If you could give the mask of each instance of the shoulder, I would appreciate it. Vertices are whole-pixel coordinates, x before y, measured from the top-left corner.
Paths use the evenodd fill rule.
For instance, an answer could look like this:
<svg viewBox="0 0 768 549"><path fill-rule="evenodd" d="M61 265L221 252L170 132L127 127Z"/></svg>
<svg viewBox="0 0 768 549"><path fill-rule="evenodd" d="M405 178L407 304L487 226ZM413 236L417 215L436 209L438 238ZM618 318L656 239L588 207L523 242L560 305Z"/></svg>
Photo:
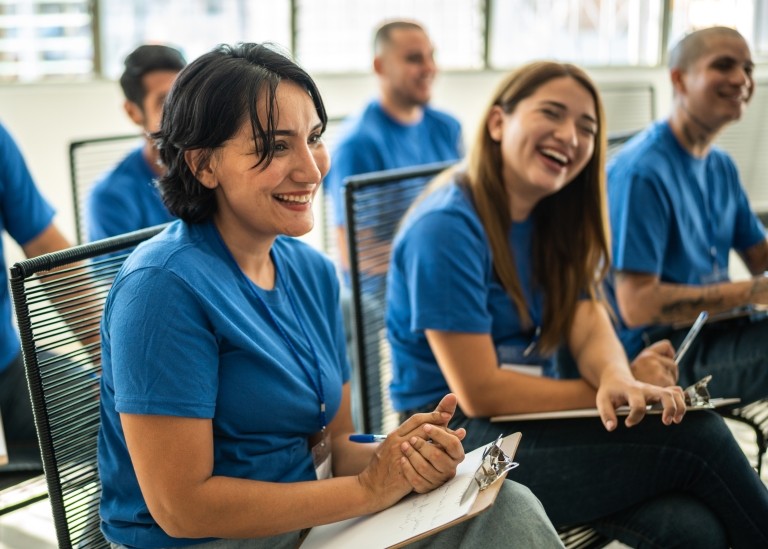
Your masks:
<svg viewBox="0 0 768 549"><path fill-rule="evenodd" d="M414 208L408 215L403 225L403 233L411 232L420 233L428 232L441 235L443 239L449 240L460 234L480 239L484 233L483 226L469 197L468 192L454 182L450 182L427 195Z"/></svg>
<svg viewBox="0 0 768 549"><path fill-rule="evenodd" d="M146 162L143 156L141 147L135 149L125 157L113 168L102 176L95 184L91 192L96 196L125 191L126 186L130 186L135 187L147 185L152 179L152 175Z"/></svg>
<svg viewBox="0 0 768 549"><path fill-rule="evenodd" d="M424 107L424 117L426 121L431 124L444 127L453 131L460 131L461 127L460 122L452 115L447 112L428 106Z"/></svg>
<svg viewBox="0 0 768 549"><path fill-rule="evenodd" d="M639 176L646 178L664 172L673 160L672 156L678 144L673 142L674 138L665 122L655 122L627 142L621 149L608 163L606 168L609 184L614 185L623 181L627 181Z"/></svg>

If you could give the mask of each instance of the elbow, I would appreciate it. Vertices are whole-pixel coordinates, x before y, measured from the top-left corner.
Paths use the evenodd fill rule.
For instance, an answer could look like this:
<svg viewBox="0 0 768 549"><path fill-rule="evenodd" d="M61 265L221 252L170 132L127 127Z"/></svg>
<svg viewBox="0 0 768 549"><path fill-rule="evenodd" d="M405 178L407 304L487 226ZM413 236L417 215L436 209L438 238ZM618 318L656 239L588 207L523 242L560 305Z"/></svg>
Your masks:
<svg viewBox="0 0 768 549"><path fill-rule="evenodd" d="M187 538L192 539L199 538L210 537L212 533L204 531L204 518L194 516L194 512L190 512L190 506L175 504L169 500L148 505L150 513L153 518L164 532L169 536L175 538Z"/></svg>
<svg viewBox="0 0 768 549"><path fill-rule="evenodd" d="M619 294L617 296L618 312L624 324L629 328L637 328L650 323L650 317L647 311L647 307L642 306L645 299L641 294L636 294L632 296L628 296Z"/></svg>
<svg viewBox="0 0 768 549"><path fill-rule="evenodd" d="M458 403L461 410L466 417L472 419L489 417L497 414L488 399L485 391L479 390L474 391L464 391L463 395L459 394Z"/></svg>

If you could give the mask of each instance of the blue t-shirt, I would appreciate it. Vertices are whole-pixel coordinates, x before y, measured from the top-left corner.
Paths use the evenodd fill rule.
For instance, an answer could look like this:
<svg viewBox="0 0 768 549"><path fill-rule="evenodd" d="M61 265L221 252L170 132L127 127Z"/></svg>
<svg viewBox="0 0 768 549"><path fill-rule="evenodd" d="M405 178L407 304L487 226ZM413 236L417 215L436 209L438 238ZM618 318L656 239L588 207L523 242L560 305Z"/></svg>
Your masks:
<svg viewBox="0 0 768 549"><path fill-rule="evenodd" d="M343 186L345 178L350 176L385 170L460 159L464 154L460 123L451 115L428 106L424 107L422 120L413 124L401 124L386 113L378 100L374 100L359 114L347 120L339 131L340 136L332 156L333 160L331 168L324 181L327 190L331 195L334 207L334 220L337 226L345 226L345 216Z"/></svg>
<svg viewBox="0 0 768 549"><path fill-rule="evenodd" d="M536 352L524 357L524 351L534 340L535 329L523 328L516 307L495 275L489 241L467 191L453 182L437 190L424 199L406 219L394 243L388 278L386 323L392 351L393 377L390 389L395 409L403 411L420 407L438 400L450 390L424 335L426 329L466 333L491 334L500 363L542 365L546 376L556 377L553 357L541 357ZM513 223L509 236L522 288L529 307L529 313L535 326L540 326L543 314L543 296L540 290L534 289L530 263L533 220L529 219L521 223Z"/></svg>
<svg viewBox="0 0 768 549"><path fill-rule="evenodd" d="M695 158L682 147L674 135L667 121L655 123L626 144L608 165L608 193L613 249L614 268L619 271L658 275L662 282L692 285L701 285L727 280L730 249L744 250L765 239L765 229L751 208L733 161L724 151L714 146L704 158ZM621 323L620 336L629 356L634 357L642 348L641 334L644 328L629 329Z"/></svg>
<svg viewBox="0 0 768 549"><path fill-rule="evenodd" d="M155 184L156 175L152 170L142 153L142 147L138 147L127 156L112 170L102 177L94 186L87 200L86 215L86 224L88 232L88 239L92 241L122 234L165 223L176 219L167 210L162 201L159 190Z"/></svg>
<svg viewBox="0 0 768 549"><path fill-rule="evenodd" d="M0 225L20 246L24 246L41 234L52 222L55 212L42 196L36 187L20 151L13 139L2 124L0 124ZM0 239L0 371L4 370L20 350L19 338L12 320L12 312L8 284L8 270L5 264L2 239Z"/></svg>
<svg viewBox="0 0 768 549"><path fill-rule="evenodd" d="M150 516L131 464L119 417L119 413L161 415L213 419L214 475L278 482L306 481L316 479L307 437L321 430L318 390L318 358L329 423L339 409L343 384L349 379L340 309L338 283L332 263L296 238L278 237L270 251L278 274L274 290L263 291L243 275L212 224L189 225L177 220L157 236L140 245L125 262L107 299L102 326L102 359L101 424L98 462L103 487L101 505L102 528L108 540L132 547L152 548L191 545L202 541L168 537ZM300 365L290 347L296 350Z"/></svg>

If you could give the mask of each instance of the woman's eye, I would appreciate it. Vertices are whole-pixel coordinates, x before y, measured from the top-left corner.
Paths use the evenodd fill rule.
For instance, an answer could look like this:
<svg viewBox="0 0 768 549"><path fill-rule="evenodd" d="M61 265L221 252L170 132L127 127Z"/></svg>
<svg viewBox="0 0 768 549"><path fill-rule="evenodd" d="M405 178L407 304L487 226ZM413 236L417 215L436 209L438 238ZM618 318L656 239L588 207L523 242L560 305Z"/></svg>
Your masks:
<svg viewBox="0 0 768 549"><path fill-rule="evenodd" d="M323 141L323 137L322 134L317 133L319 134L315 134L311 135L308 141L311 144L315 144L319 143Z"/></svg>

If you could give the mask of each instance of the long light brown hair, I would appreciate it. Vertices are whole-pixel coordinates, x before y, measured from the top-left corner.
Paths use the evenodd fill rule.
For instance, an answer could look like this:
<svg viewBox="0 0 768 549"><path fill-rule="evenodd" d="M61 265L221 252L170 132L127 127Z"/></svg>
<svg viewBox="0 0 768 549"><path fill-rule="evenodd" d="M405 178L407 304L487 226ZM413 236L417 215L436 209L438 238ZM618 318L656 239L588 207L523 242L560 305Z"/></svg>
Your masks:
<svg viewBox="0 0 768 549"><path fill-rule="evenodd" d="M593 155L582 171L561 190L541 200L532 211L534 227L532 247L533 279L545 296L543 321L539 348L542 353L552 353L571 330L578 300L587 295L592 299L602 299L601 284L610 265L610 243L604 165L606 146L605 116L601 100L595 84L583 70L573 65L553 62L534 62L519 68L501 82L485 112L468 159L465 181L471 192L475 207L489 238L495 272L514 303L524 326L533 327L508 240L511 225L510 198L502 176L501 144L491 139L486 123L494 106L500 106L506 114L512 113L520 101L534 94L539 87L556 78L570 77L584 87L594 99L598 122Z"/></svg>

